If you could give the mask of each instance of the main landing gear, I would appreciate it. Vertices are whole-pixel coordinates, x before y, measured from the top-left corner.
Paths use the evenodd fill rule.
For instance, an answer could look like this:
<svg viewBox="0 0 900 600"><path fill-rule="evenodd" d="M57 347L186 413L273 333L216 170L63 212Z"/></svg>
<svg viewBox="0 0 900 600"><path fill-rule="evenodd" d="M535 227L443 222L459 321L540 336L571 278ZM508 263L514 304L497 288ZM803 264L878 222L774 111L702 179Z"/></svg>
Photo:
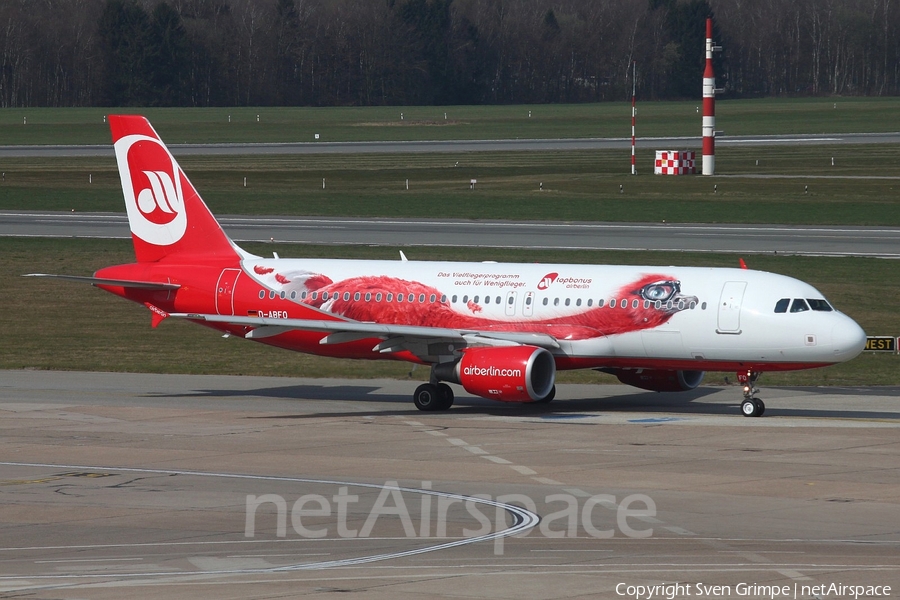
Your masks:
<svg viewBox="0 0 900 600"><path fill-rule="evenodd" d="M742 414L747 417L759 417L763 415L765 411L765 405L761 399L754 397L760 390L754 386L758 378L761 373L749 370L737 373L737 379L742 384L743 388L744 399L741 405Z"/></svg>
<svg viewBox="0 0 900 600"><path fill-rule="evenodd" d="M415 406L422 411L441 411L449 409L452 405L454 401L454 397L452 389L445 383L426 383L417 387L414 393L413 398Z"/></svg>

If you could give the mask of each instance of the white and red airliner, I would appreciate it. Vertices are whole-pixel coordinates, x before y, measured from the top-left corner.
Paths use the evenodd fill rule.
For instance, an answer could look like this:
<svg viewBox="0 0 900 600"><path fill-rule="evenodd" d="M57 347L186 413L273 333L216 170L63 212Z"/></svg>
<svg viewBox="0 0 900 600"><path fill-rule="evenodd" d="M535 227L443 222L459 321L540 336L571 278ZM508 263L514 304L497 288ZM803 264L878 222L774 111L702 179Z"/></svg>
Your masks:
<svg viewBox="0 0 900 600"><path fill-rule="evenodd" d="M816 288L790 277L747 269L547 264L428 262L403 260L391 261L263 258L246 252L228 238L149 122L139 115L109 117L137 262L100 269L93 277L51 276L84 281L148 308L154 328L167 316L187 319L236 336L295 351L342 358L402 360L430 366L430 381L417 387L412 399L423 411L446 410L454 403L451 382L480 397L509 402L548 402L554 398L557 369L595 369L614 374L623 383L654 391L690 390L699 385L706 370L735 371L744 384L743 415L760 416L766 409L754 385L760 372L815 368L851 360L863 350L867 337L854 320L834 309Z"/></svg>

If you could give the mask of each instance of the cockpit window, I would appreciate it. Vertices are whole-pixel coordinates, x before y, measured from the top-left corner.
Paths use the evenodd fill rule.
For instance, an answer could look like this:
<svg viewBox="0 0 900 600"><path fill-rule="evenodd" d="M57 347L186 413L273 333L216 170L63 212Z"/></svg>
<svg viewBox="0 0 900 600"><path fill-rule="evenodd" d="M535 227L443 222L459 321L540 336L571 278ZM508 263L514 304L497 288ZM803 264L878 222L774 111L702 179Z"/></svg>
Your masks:
<svg viewBox="0 0 900 600"><path fill-rule="evenodd" d="M790 309L790 313L795 313L804 312L810 310L808 305L805 300L801 299L793 299Z"/></svg>
<svg viewBox="0 0 900 600"><path fill-rule="evenodd" d="M776 303L774 313L786 313L790 302L790 298L781 299Z"/></svg>
<svg viewBox="0 0 900 600"><path fill-rule="evenodd" d="M806 299L813 311L829 312L833 310L833 309L827 301L823 299Z"/></svg>

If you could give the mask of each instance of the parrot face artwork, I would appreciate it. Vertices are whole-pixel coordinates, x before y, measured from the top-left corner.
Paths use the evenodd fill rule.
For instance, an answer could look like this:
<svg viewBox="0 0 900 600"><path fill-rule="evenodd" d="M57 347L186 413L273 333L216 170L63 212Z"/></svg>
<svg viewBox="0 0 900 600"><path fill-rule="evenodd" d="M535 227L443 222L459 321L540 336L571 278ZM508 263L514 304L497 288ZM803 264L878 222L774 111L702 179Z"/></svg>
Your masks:
<svg viewBox="0 0 900 600"><path fill-rule="evenodd" d="M412 400L421 411L446 410L454 404L453 383L473 396L506 402L550 402L556 394L556 373L564 369L594 369L615 375L622 383L653 391L684 391L698 387L706 370L735 371L745 390L741 410L745 416L761 416L765 409L754 384L761 372L812 368L851 360L863 350L867 336L853 320L836 310L814 286L788 276L742 268L429 261L408 260L402 251L397 261L260 257L243 250L228 237L152 126L143 116L111 115L109 120L137 262L102 268L92 276L31 274L88 283L147 308L154 328L170 317L188 320L225 334L298 352L341 358L406 361L430 367L429 380L416 388Z"/></svg>

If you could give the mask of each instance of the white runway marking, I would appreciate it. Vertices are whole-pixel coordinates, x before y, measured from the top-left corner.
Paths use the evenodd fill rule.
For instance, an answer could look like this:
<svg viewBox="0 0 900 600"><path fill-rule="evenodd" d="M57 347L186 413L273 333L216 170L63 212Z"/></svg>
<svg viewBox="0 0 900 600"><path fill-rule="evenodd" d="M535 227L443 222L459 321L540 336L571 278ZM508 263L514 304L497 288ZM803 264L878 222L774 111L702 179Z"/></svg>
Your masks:
<svg viewBox="0 0 900 600"><path fill-rule="evenodd" d="M202 574L247 574L332 568L365 564L433 552L502 538L526 532L537 525L541 519L537 514L517 506L488 499L424 489L397 487L397 491L486 505L508 512L512 517L512 526L499 531L469 538L456 539L438 544L407 550L346 559L272 567L203 570ZM383 490L383 485L362 483L290 477L175 470L105 466L52 464L46 463L0 462L4 466L77 470L191 476L224 479L234 479L339 485ZM50 574L31 576L0 576L0 580L23 579L71 579L104 576L100 574ZM130 577L193 576L197 574L178 571L153 573L116 573L114 577Z"/></svg>

